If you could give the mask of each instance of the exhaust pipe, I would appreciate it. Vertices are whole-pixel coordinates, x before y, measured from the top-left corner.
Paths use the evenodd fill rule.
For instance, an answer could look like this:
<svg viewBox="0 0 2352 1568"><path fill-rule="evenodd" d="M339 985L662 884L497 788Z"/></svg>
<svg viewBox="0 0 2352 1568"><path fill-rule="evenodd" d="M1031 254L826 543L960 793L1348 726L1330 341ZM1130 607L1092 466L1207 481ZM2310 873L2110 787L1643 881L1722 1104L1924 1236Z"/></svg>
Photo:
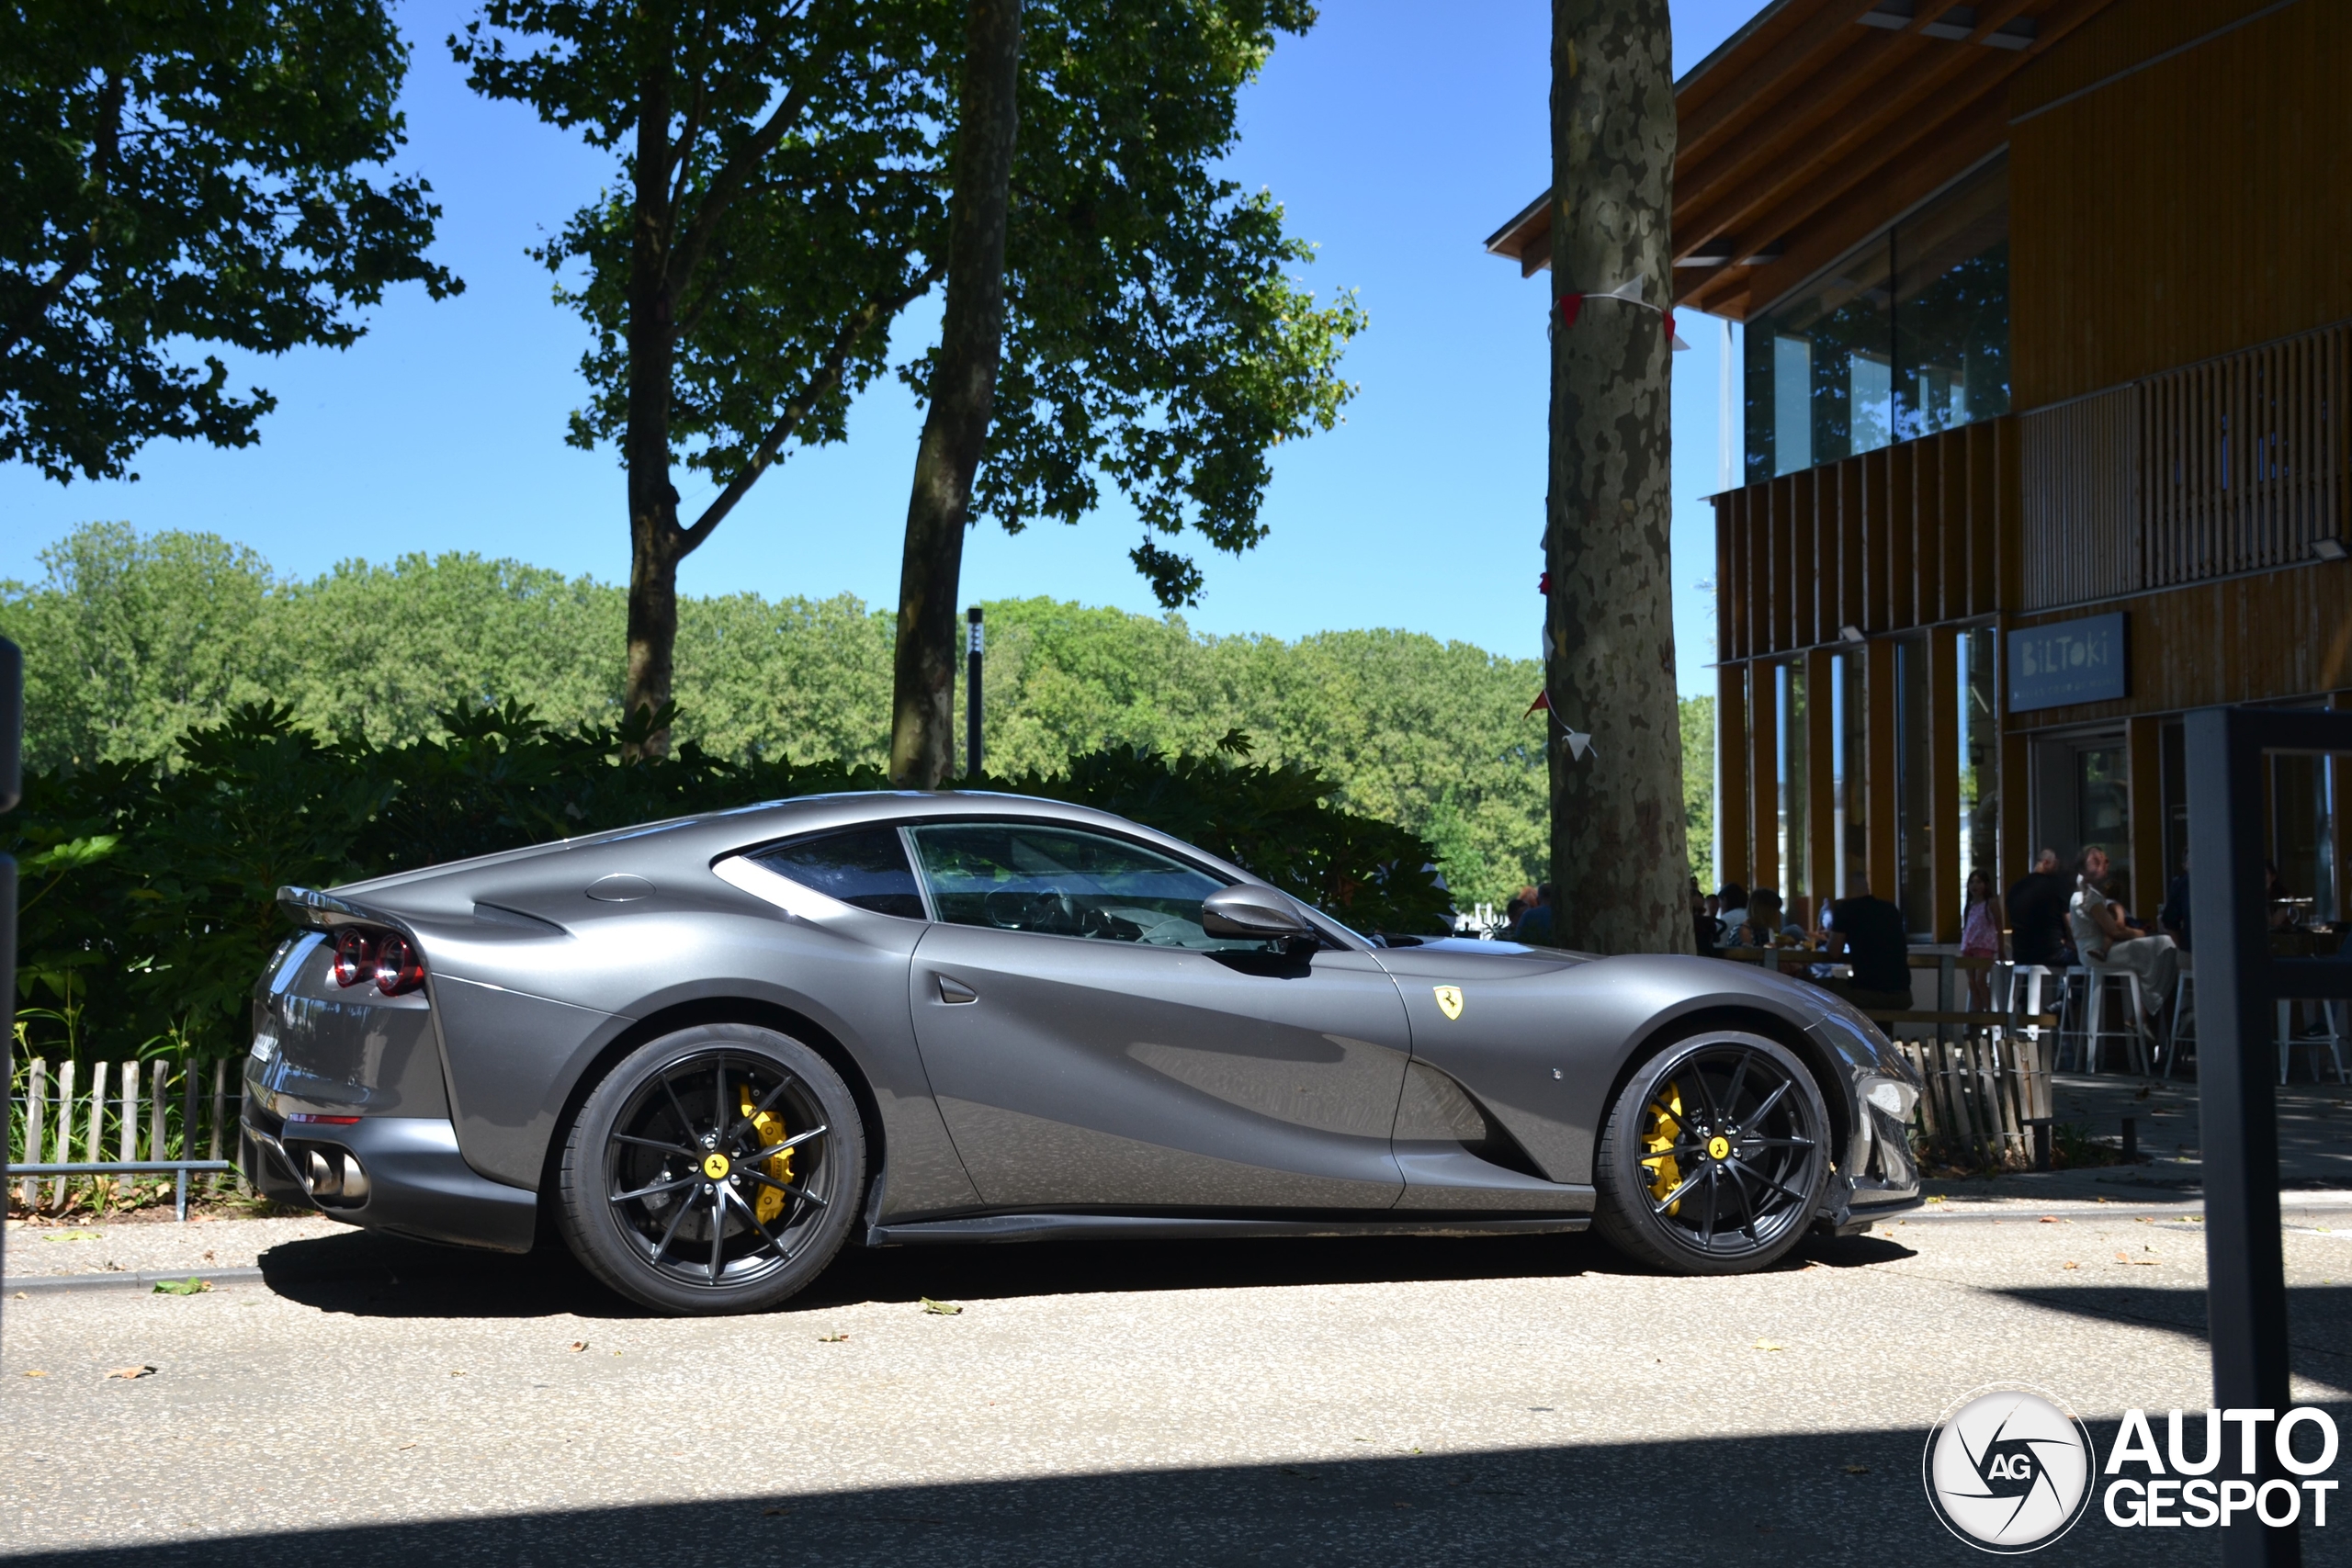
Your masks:
<svg viewBox="0 0 2352 1568"><path fill-rule="evenodd" d="M326 1152L313 1147L306 1153L303 1162L307 1188L311 1198L337 1206L360 1206L368 1200L370 1180L357 1157L346 1151Z"/></svg>

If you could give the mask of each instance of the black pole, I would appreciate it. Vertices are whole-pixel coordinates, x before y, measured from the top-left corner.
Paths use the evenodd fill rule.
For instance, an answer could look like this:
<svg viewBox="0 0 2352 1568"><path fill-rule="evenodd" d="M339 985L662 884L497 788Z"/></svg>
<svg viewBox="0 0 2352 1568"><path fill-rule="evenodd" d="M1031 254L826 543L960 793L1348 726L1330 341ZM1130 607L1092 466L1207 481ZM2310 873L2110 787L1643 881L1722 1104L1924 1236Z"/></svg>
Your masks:
<svg viewBox="0 0 2352 1568"><path fill-rule="evenodd" d="M2186 715L2185 734L2195 967L2209 1315L2216 1405L2224 1409L2266 1408L2282 1415L2290 1407L2275 1088L2271 1077L2272 991L2264 890L2262 758L2256 716L2232 709L2205 709ZM2301 1562L2298 1531L2245 1519L2222 1531L2222 1561L2232 1568L2288 1568ZM2258 1443L2265 1478L2279 1474L2272 1444Z"/></svg>
<svg viewBox="0 0 2352 1568"><path fill-rule="evenodd" d="M984 764L982 682L984 646L983 610L977 604L967 610L968 626L967 687L967 773L969 780L977 783L982 775Z"/></svg>
<svg viewBox="0 0 2352 1568"><path fill-rule="evenodd" d="M16 990L15 967L17 950L17 882L14 858L0 853L0 1156L5 1156L6 1130L13 1124L13 1008ZM15 809L19 798L22 716L22 655L16 643L0 637L0 814ZM0 1238L0 1276L5 1276L5 1240Z"/></svg>

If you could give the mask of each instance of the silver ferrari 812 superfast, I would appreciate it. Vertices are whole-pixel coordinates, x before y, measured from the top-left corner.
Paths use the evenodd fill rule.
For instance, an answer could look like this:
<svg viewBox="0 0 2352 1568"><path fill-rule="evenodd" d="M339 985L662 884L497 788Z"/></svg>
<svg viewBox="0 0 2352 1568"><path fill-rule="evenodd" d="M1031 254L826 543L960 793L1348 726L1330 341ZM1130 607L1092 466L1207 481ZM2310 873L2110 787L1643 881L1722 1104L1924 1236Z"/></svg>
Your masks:
<svg viewBox="0 0 2352 1568"><path fill-rule="evenodd" d="M1041 799L950 792L812 796L594 835L322 890L280 890L295 925L256 987L241 1163L265 1193L359 1225L439 1242L521 1252L552 1232L613 1290L664 1313L732 1313L771 1308L808 1283L843 1247L1039 1239L1573 1232L1589 1226L1646 1266L1717 1274L1765 1268L1810 1233L1848 1233L1920 1200L1905 1134L1917 1080L1871 1022L1826 991L1755 966L1687 956L1592 956L1487 942L1364 938L1229 863L1117 816Z"/></svg>

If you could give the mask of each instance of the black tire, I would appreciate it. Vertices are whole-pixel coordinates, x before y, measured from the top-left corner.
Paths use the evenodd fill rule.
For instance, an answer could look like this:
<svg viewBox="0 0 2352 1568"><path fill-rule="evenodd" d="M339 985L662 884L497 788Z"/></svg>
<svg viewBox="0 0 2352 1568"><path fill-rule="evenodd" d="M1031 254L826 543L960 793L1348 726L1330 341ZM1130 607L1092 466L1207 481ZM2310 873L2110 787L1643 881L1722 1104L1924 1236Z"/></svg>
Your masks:
<svg viewBox="0 0 2352 1568"><path fill-rule="evenodd" d="M588 1095L569 1128L557 1174L556 1213L559 1230L583 1266L620 1294L654 1310L678 1315L742 1314L772 1309L805 1287L830 1263L855 1224L863 1197L866 1145L855 1100L838 1073L817 1052L776 1032L742 1023L692 1027L651 1042L621 1061Z"/></svg>
<svg viewBox="0 0 2352 1568"><path fill-rule="evenodd" d="M1736 1274L1764 1269L1788 1252L1812 1228L1830 1168L1828 1120L1819 1090L1806 1067L1788 1049L1762 1035L1711 1030L1670 1043L1636 1069L1611 1110L1595 1152L1596 1229L1613 1247L1636 1262L1687 1276Z"/></svg>

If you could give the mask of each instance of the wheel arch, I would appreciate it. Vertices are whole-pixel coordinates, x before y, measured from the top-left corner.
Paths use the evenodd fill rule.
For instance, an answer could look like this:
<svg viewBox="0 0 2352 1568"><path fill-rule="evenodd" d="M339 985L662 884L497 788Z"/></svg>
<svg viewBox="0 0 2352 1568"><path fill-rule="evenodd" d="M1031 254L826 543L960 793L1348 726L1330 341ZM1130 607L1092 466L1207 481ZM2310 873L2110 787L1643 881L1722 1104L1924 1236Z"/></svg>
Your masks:
<svg viewBox="0 0 2352 1568"><path fill-rule="evenodd" d="M627 1055L653 1040L695 1026L730 1023L770 1029L791 1037L817 1052L840 1075L856 1104L865 1136L865 1191L885 1168L886 1133L877 1096L854 1054L834 1034L804 1013L771 1001L745 997L716 997L682 1001L646 1015L617 1033L577 1077L566 1097L542 1164L538 1191L543 1199L551 1199L570 1129L587 1098ZM552 1207L545 1201L539 1205L545 1226Z"/></svg>

